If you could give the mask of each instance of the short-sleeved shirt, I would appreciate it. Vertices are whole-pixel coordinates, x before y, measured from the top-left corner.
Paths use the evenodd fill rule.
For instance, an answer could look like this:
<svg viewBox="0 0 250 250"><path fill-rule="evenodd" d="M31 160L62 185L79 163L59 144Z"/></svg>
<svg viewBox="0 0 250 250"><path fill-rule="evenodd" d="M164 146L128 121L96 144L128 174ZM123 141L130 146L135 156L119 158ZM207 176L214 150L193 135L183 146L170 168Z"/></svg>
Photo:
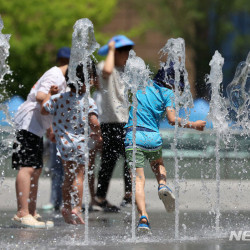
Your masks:
<svg viewBox="0 0 250 250"><path fill-rule="evenodd" d="M58 86L59 93L65 92L67 86L66 83L65 78L60 68L55 66L48 70L43 75L32 88L28 96L26 101L20 106L16 115L14 119L15 125L17 130L25 130L30 132L40 137L42 137L47 129L51 126L52 121L53 117L51 115L45 116L41 115L41 105L36 100L36 96L38 92L42 92L46 94L48 93L52 85Z"/></svg>
<svg viewBox="0 0 250 250"><path fill-rule="evenodd" d="M124 71L124 67L114 67L113 71L110 76L106 80L102 76L102 72L104 65L104 61L101 61L98 65L98 69L100 72L99 85L100 83L99 95L100 105L102 109L102 113L101 113L99 118L101 123L127 123L128 119L128 109L126 103L124 94L125 90L125 86L123 80L122 82L121 76Z"/></svg>
<svg viewBox="0 0 250 250"><path fill-rule="evenodd" d="M159 124L165 112L167 107L175 107L174 100L174 94L172 90L159 86L153 82L153 86L147 86L144 93L143 90L138 90L136 95L138 102L137 111L136 116L137 114L137 122L136 126L147 128L156 132L159 132ZM133 105L129 113L129 120L125 127L133 126Z"/></svg>
<svg viewBox="0 0 250 250"><path fill-rule="evenodd" d="M84 129L87 118L85 115L84 100L85 100L84 95L76 95L76 93L70 91L52 96L44 105L47 112L54 116L53 123L52 121L53 130L55 134L57 147L63 160L68 161L76 161L80 163L84 164L85 157L84 156L86 151L85 148L85 140ZM95 113L98 117L98 113L96 105L93 99L89 97L89 109L88 113Z"/></svg>

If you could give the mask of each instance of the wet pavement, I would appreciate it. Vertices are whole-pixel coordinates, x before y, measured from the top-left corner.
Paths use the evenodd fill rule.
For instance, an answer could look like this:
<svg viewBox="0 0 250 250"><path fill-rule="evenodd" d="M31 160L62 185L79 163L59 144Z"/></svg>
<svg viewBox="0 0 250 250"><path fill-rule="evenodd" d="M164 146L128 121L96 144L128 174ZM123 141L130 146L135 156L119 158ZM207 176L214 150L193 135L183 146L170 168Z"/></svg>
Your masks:
<svg viewBox="0 0 250 250"><path fill-rule="evenodd" d="M85 241L85 225L80 225L76 226L65 224L60 214L39 212L45 220L52 219L55 224L54 228L48 229L23 229L13 225L11 219L15 212L10 210L0 211L0 249L104 249L130 249L141 250L154 249L159 250L164 249L168 250L172 249L177 250L207 250L214 249L219 250L250 249L250 242L241 240L237 241L234 239L230 242L229 237L231 231L250 231L250 211L232 212L222 211L220 221L220 232L216 234L215 225L215 216L212 212L196 211L180 211L180 235L179 239L175 239L175 218L174 214L168 214L164 211L150 211L149 215L152 231L152 235L137 236L134 242L131 237L131 209L127 209L117 213L112 213L94 212L89 214L89 229L88 242Z"/></svg>

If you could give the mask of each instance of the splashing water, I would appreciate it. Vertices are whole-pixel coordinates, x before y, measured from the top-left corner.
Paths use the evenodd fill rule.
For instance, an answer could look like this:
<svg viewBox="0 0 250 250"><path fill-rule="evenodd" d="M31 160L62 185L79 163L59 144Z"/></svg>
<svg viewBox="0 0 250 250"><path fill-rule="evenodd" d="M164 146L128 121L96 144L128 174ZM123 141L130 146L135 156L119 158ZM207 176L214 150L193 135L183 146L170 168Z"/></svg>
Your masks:
<svg viewBox="0 0 250 250"><path fill-rule="evenodd" d="M229 100L229 104L231 108L232 109L236 112L237 116L236 117L236 124L234 124L235 129L236 128L240 128L243 130L242 132L249 135L250 131L250 76L250 51L247 56L246 61L240 63L237 67L236 72L234 78L231 83L227 86L227 92Z"/></svg>
<svg viewBox="0 0 250 250"><path fill-rule="evenodd" d="M4 76L11 73L10 69L7 63L7 59L9 55L9 50L10 46L9 43L10 35L2 34L2 30L4 26L4 25L2 20L0 16L0 85L4 84L3 83ZM12 126L13 126L13 121L12 123L11 117L8 111L8 108L6 104L2 103L4 97L1 93L0 96L0 111L2 110L6 117L6 121ZM0 164L1 166L3 162L9 155L8 153L6 156L6 152L0 156ZM2 140L1 145L4 149L8 149L10 145L6 144L6 140ZM4 175L5 175L3 170L1 173L1 175L0 185L1 187L5 178ZM2 127L0 129L1 137L4 132L4 130Z"/></svg>
<svg viewBox="0 0 250 250"><path fill-rule="evenodd" d="M148 67L145 63L140 57L136 56L136 53L132 50L130 50L129 57L126 63L123 76L122 78L125 84L125 97L128 97L130 92L132 95L133 108L132 106L133 114L133 154L132 177L133 175L132 182L132 237L132 241L135 241L136 237L135 236L135 190L136 168L135 164L136 162L136 129L137 119L136 112L137 114L138 101L136 97L137 90L145 91L146 86L148 86L150 81L150 75L151 73ZM129 106L129 97L127 100L127 103Z"/></svg>
<svg viewBox="0 0 250 250"><path fill-rule="evenodd" d="M218 51L216 51L212 58L212 59L209 64L211 68L210 73L208 77L208 84L211 84L211 88L212 92L210 104L209 119L213 120L213 125L216 131L218 131L221 133L225 133L228 129L228 124L226 120L227 113L227 109L225 101L222 98L220 94L220 84L222 83L223 77L222 68L224 63L224 59Z"/></svg>
<svg viewBox="0 0 250 250"><path fill-rule="evenodd" d="M175 101L177 105L183 107L185 111L186 115L186 119L183 120L182 123L185 124L189 117L190 111L189 107L190 108L194 107L193 106L193 100L190 89L190 85L188 79L188 73L185 66L185 43L184 39L180 38L175 39L171 38L167 42L164 47L160 50L161 58L165 55L167 54L167 61L165 62L161 62L160 65L162 67L169 67L169 66L173 61L173 65L175 73L174 72L175 77L174 81L175 87ZM181 73L183 76L184 86L185 86L183 90L184 91L180 90L179 86L181 78Z"/></svg>
<svg viewBox="0 0 250 250"><path fill-rule="evenodd" d="M9 55L9 50L10 46L9 43L10 35L2 34L2 30L4 26L1 17L0 18L0 84L1 84L5 75L6 74L10 74L11 72L9 67L6 61ZM0 97L1 99L1 95Z"/></svg>
<svg viewBox="0 0 250 250"><path fill-rule="evenodd" d="M80 62L84 64L90 61L90 58L95 51L97 49L101 46L97 43L94 35L94 28L92 23L89 19L85 18L76 21L74 25L74 31L72 35L72 41L71 54L68 71L69 81L77 86L77 78L75 75L75 70L77 66ZM86 70L88 69L85 66Z"/></svg>
<svg viewBox="0 0 250 250"><path fill-rule="evenodd" d="M69 80L70 83L73 83L76 88L76 93L78 93L78 79L75 72L78 65L82 62L84 76L85 78L86 92L84 96L84 115L86 118L86 122L84 126L85 141L84 141L86 149L88 148L88 143L89 127L87 119L89 110L90 84L90 82L87 65L92 65L91 57L95 50L99 48L99 44L96 42L94 34L94 28L92 23L88 18L84 18L76 21L74 25L74 31L72 35L72 41L71 54L68 72ZM85 156L85 170L84 191L85 213L85 242L87 245L89 240L88 211L89 196L88 181L88 171L89 155L88 150L86 150Z"/></svg>
<svg viewBox="0 0 250 250"><path fill-rule="evenodd" d="M10 35L2 34L2 30L4 26L1 17L0 18L0 84L3 84L4 81L3 80L5 75L7 74L11 74L11 73L10 69L7 63L7 59L9 55L9 50L10 46L9 43ZM14 125L13 124L11 120L10 114L9 114L7 105L3 104L2 102L4 98L4 96L0 94L0 101L1 103L0 110L4 110L3 111L6 116L6 120L10 125Z"/></svg>
<svg viewBox="0 0 250 250"><path fill-rule="evenodd" d="M188 118L182 120L182 126L186 123L189 117L189 113L188 108L193 108L193 99L190 90L190 85L188 79L188 75L187 71L185 67L185 43L184 39L180 38L175 39L171 38L167 42L164 47L160 51L162 57L167 54L167 62L161 62L161 67L169 67L173 62L174 72L174 84L175 88L174 95L174 99L176 107L176 116L174 134L174 142L171 147L174 152L175 156L175 183L174 181L175 187L175 238L178 239L179 237L179 191L180 187L179 180L179 162L177 153L178 153L177 147L178 127L178 119L180 107L183 107ZM181 74L183 74L183 78L185 87L182 93L180 88Z"/></svg>
<svg viewBox="0 0 250 250"><path fill-rule="evenodd" d="M211 84L212 93L211 97L210 106L209 117L212 121L214 127L216 131L216 144L215 148L216 166L216 202L215 209L216 217L215 219L216 233L219 233L220 221L220 176L220 144L221 134L225 134L228 130L228 127L226 119L227 114L227 110L224 102L220 95L220 85L223 79L222 67L224 63L224 59L218 51L216 51L209 64L211 68L210 73L208 77L208 83Z"/></svg>

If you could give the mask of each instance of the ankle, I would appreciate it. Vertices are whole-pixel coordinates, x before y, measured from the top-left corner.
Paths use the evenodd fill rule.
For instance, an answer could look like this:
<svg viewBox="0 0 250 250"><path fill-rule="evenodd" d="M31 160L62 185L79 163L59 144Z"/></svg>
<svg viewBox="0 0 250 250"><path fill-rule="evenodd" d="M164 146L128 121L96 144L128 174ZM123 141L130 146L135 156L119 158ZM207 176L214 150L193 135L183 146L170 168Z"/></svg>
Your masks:
<svg viewBox="0 0 250 250"><path fill-rule="evenodd" d="M29 213L30 212L21 210L16 212L18 213L16 215L20 218L24 217L25 216L29 215Z"/></svg>
<svg viewBox="0 0 250 250"><path fill-rule="evenodd" d="M106 199L102 197L97 197L96 195L95 200L96 202L101 203L105 201Z"/></svg>
<svg viewBox="0 0 250 250"><path fill-rule="evenodd" d="M159 183L158 186L166 186L166 183Z"/></svg>
<svg viewBox="0 0 250 250"><path fill-rule="evenodd" d="M142 214L139 218L140 222L146 224L147 224L149 220L148 221L148 217L147 213ZM143 216L147 217L145 218L140 218Z"/></svg>

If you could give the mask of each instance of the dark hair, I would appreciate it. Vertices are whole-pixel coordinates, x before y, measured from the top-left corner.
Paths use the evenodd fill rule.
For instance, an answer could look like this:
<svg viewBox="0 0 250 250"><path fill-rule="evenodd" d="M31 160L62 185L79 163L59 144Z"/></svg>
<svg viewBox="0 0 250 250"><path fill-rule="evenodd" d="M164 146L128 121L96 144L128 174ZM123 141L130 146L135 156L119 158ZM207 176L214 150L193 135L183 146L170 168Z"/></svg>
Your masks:
<svg viewBox="0 0 250 250"><path fill-rule="evenodd" d="M168 68L166 64L160 69L158 71L153 80L154 80L155 83L160 86L163 87L170 89L175 89L175 83L174 85L175 79L175 71L173 66L174 64L171 60L170 62ZM183 91L185 86L184 77L184 72L183 70L179 70L180 74L180 80L178 85L178 89L181 91Z"/></svg>
<svg viewBox="0 0 250 250"><path fill-rule="evenodd" d="M81 63L77 65L76 70L76 77L78 78L77 83L78 87L83 86L81 85L85 84L85 78L83 70L83 64ZM94 61L92 58L87 64L87 68L89 76L89 79L92 75L92 77L96 78L97 76L96 66ZM68 68L65 75L66 83L67 81L67 86L71 88L72 89L76 89L76 87L74 83L70 83L69 81L68 72Z"/></svg>
<svg viewBox="0 0 250 250"><path fill-rule="evenodd" d="M124 46L117 48L116 47L116 51L121 52L126 51L130 51L133 47L133 45L126 45L128 46Z"/></svg>

